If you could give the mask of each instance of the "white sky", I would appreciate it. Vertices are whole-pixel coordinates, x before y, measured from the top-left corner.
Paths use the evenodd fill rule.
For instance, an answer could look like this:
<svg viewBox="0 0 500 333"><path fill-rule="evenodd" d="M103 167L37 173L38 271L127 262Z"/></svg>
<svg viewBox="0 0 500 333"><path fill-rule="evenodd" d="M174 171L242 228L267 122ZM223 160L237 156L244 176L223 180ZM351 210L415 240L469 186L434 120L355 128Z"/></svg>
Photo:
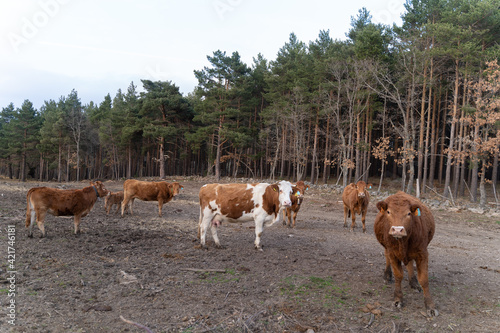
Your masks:
<svg viewBox="0 0 500 333"><path fill-rule="evenodd" d="M269 61L275 60L277 52L289 39L289 35L293 32L306 44L317 39L320 30L329 30L333 39L345 40L350 24L351 17L357 17L359 8L366 7L373 17L372 22L400 25L405 0L359 0L337 1L332 0L284 1L260 0L32 0L0 0L0 109L12 102L17 108L28 98L38 110L45 100L58 100L60 96L66 96L75 88L84 105L92 101L100 105L107 93L114 97L119 88L125 93L131 81L142 91L141 79L173 81L186 96L198 83L192 71L210 65L206 57L219 49L229 55L236 50L249 67L255 57L260 53Z"/></svg>

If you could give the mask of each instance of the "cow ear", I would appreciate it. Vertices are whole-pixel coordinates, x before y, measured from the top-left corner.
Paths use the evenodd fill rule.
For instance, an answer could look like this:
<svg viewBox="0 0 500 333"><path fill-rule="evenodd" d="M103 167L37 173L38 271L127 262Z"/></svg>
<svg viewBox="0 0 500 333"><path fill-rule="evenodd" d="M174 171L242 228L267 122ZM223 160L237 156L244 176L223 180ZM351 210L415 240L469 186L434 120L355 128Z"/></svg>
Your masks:
<svg viewBox="0 0 500 333"><path fill-rule="evenodd" d="M387 209L387 203L385 201L381 201L376 204L377 209L381 212L384 211L388 210Z"/></svg>
<svg viewBox="0 0 500 333"><path fill-rule="evenodd" d="M305 191L306 190L308 190L310 188L309 185L306 185Z"/></svg>
<svg viewBox="0 0 500 333"><path fill-rule="evenodd" d="M410 206L410 210L413 214L413 215L417 216L421 216L421 210L419 205L415 204L414 204Z"/></svg>
<svg viewBox="0 0 500 333"><path fill-rule="evenodd" d="M272 191L279 192L279 186L277 184L273 184L272 186L271 184L271 188L274 190Z"/></svg>
<svg viewBox="0 0 500 333"><path fill-rule="evenodd" d="M372 183L368 184L368 189L371 189L372 188L372 184L370 184Z"/></svg>

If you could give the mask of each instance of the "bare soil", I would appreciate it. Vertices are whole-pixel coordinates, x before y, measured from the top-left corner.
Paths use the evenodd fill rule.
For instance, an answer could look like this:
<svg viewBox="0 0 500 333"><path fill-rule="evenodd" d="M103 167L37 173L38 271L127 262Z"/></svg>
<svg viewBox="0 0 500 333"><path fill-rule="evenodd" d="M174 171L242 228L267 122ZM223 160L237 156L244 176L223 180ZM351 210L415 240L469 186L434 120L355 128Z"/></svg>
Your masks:
<svg viewBox="0 0 500 333"><path fill-rule="evenodd" d="M46 220L47 237L42 239L36 226L33 239L28 238L25 228L26 192L36 186L79 188L87 186L88 182L61 184L0 180L0 250L0 332L147 332L141 328L123 321L119 316L147 327L153 332L456 332L500 332L500 217L475 214L467 210L432 209L436 220L436 234L429 247L430 257L429 270L430 288L439 312L439 317L427 318L422 294L410 288L406 279L403 284L405 306L399 310L392 306L393 286L383 282L384 251L373 234L373 223L377 212L374 204L384 197L372 197L367 218L367 234L362 234L360 216L354 233L343 227L343 212L340 191L332 186L313 186L306 194L295 229L288 228L279 223L265 229L262 237L263 253L254 249L254 231L252 223L223 225L219 230L219 238L226 249L217 249L208 233L208 250L201 249L197 237L199 211L198 192L202 185L213 180L200 178L177 178L185 187L179 196L164 206L162 218L158 217L157 203L134 201L134 216L105 215L103 200L98 201L90 214L82 220L80 237L73 235L73 219L48 216ZM15 225L15 296L9 296L11 270L8 258L8 225ZM15 325L9 323L9 305L14 298L16 310ZM124 183L107 181L107 190L119 191Z"/></svg>

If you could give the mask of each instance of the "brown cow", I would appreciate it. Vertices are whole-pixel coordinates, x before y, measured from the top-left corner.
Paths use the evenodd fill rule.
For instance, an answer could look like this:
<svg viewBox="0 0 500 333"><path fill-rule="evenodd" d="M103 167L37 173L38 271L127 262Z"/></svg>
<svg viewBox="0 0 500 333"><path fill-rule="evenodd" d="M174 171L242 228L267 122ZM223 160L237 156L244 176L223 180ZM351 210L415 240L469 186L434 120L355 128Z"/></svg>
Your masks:
<svg viewBox="0 0 500 333"><path fill-rule="evenodd" d="M401 284L404 274L401 263L407 266L410 287L419 290L423 289L425 305L429 316L437 316L438 312L433 301L429 290L428 273L428 255L427 246L432 239L435 231L435 225L432 213L419 199L400 191L394 195L390 196L385 200L377 203L379 211L374 223L374 229L377 239L385 250L386 265L383 278L388 282L392 280L391 265L395 279L394 306L399 307L403 306L403 294L401 288ZM416 262L418 282L414 273L413 261Z"/></svg>
<svg viewBox="0 0 500 333"><path fill-rule="evenodd" d="M133 212L132 206L135 198L145 201L158 201L159 215L161 218L162 214L162 205L172 200L172 198L179 194L183 186L177 182L169 183L164 181L156 182L141 181L132 179L124 181L124 198L121 205L121 215L123 218L125 208L128 204L131 216Z"/></svg>
<svg viewBox="0 0 500 333"><path fill-rule="evenodd" d="M294 228L296 223L296 217L304 198L305 191L309 189L309 185L306 185L303 181L299 181L292 187L293 191L291 198L292 203L291 207L287 207L284 209L285 217L283 220L283 225L287 225L289 227ZM292 215L293 212L293 217Z"/></svg>
<svg viewBox="0 0 500 333"><path fill-rule="evenodd" d="M109 192L107 196L106 194L104 205L106 212L107 216L113 206L113 205L117 205L117 208L115 214L119 212L124 196L124 192L122 191L118 191L120 192ZM128 207L126 207L127 212L128 211Z"/></svg>
<svg viewBox="0 0 500 333"><path fill-rule="evenodd" d="M80 231L79 225L81 217L85 217L90 212L98 198L106 196L108 192L100 181L90 182L90 186L81 189L73 190L66 190L43 187L39 187L30 189L27 194L26 228L29 228L29 237L33 237L33 232L32 230L35 220L42 233L41 237L45 237L44 220L47 213L57 216L74 216L74 233L79 235Z"/></svg>
<svg viewBox="0 0 500 333"><path fill-rule="evenodd" d="M367 184L363 181L358 181L356 184L352 183L345 187L342 197L344 206L344 227L348 228L347 227L347 218L350 216L352 220L350 231L353 232L356 225L355 221L356 219L355 214L361 214L362 216L363 233L367 232L366 231L365 220L367 212L367 208L370 200L370 195L367 189L371 188L373 184Z"/></svg>
<svg viewBox="0 0 500 333"><path fill-rule="evenodd" d="M274 224L281 217L280 212L282 208L291 205L291 199L292 187L290 182L282 181L276 184L259 183L255 184L209 184L202 186L199 193L200 207L200 212L198 232L202 248L205 248L206 232L210 227L213 239L217 247L221 247L217 233L217 227L224 222L243 222L254 221L255 225L255 249L262 250L260 240L264 227Z"/></svg>

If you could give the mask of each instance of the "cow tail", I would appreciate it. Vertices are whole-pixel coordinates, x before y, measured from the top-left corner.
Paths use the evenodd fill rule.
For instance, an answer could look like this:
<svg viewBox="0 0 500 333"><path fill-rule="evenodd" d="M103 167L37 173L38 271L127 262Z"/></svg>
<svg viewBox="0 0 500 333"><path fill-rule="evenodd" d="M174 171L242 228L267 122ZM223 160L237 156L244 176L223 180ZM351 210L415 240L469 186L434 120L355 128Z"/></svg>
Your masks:
<svg viewBox="0 0 500 333"><path fill-rule="evenodd" d="M27 194L27 206L26 215L26 219L25 224L27 229L30 226L31 222L31 207L30 202L32 191L33 193L32 189L30 189Z"/></svg>

